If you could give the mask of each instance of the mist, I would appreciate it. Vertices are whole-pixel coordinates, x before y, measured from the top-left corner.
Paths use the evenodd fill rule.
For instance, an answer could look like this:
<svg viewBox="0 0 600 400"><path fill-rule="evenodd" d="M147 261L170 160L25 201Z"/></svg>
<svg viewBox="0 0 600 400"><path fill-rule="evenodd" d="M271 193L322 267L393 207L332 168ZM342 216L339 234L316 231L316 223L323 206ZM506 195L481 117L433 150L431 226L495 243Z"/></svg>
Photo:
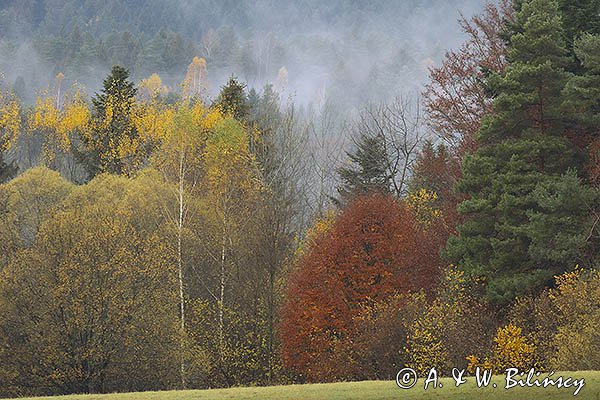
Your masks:
<svg viewBox="0 0 600 400"><path fill-rule="evenodd" d="M65 73L67 83L80 82L90 95L98 89L114 63L129 68L135 82L156 72L171 89L176 91L193 56L206 58L209 77L209 97L214 97L231 74L258 90L270 82L285 97L303 105L332 102L342 109L355 109L366 103L386 100L400 93L419 93L427 77L428 67L439 62L447 49L457 47L464 39L457 21L461 14L469 16L483 9L484 0L370 1L333 1L326 4L315 0L291 1L256 0L252 1L193 1L189 0L109 1L91 5L81 1L6 1L0 9L0 69L4 89L14 89L25 102L32 104L38 93L51 85L57 72ZM157 53L165 51L158 45L161 33L166 31L165 48L177 48L164 62ZM287 80L282 80L280 71L287 71Z"/></svg>

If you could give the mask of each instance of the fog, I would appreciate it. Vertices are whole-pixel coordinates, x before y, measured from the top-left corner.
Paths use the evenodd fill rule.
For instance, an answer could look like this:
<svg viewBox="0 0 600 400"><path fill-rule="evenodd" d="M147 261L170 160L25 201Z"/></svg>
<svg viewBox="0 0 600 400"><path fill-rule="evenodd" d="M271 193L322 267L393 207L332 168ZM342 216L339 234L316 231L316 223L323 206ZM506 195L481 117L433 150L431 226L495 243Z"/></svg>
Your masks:
<svg viewBox="0 0 600 400"><path fill-rule="evenodd" d="M469 16L483 9L483 0L339 1L324 2L313 0L285 1L263 0L248 1L184 0L122 1L90 2L67 0L4 1L0 9L0 67L3 86L16 89L27 103L32 103L39 92L49 86L58 72L64 72L67 82L81 82L90 94L98 89L113 63L125 64L137 81L156 71L174 91L183 79L187 65L194 55L207 58L211 97L215 95L229 76L234 75L256 89L271 82L287 98L291 97L299 104L318 104L327 100L348 108L356 108L367 102L378 101L405 92L418 93L427 78L428 67L440 62L445 50L456 47L464 40L457 21L461 14ZM147 44L161 28L179 34L184 43L184 49L167 68L147 61L154 50ZM287 71L287 82L277 78L283 68ZM80 44L72 37L83 38Z"/></svg>

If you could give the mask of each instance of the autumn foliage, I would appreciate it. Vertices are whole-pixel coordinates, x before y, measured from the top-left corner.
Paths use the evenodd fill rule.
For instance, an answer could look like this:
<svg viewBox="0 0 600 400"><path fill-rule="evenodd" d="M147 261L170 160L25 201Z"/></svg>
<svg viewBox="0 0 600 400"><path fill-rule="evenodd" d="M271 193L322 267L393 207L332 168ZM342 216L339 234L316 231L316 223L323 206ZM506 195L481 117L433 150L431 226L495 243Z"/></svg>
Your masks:
<svg viewBox="0 0 600 400"><path fill-rule="evenodd" d="M488 72L502 72L507 66L506 54L507 50L505 42L501 35L505 20L512 20L512 9L510 0L502 0L499 5L488 4L484 12L469 19L463 17L460 22L463 31L468 37L459 50L447 52L441 65L430 70L431 82L427 85L423 94L425 108L428 114L430 126L448 143L462 152L471 152L476 148L475 135L479 129L482 117L491 112L491 99L486 93L482 82Z"/></svg>
<svg viewBox="0 0 600 400"><path fill-rule="evenodd" d="M310 381L323 381L336 379L334 364L336 348L352 336L353 320L364 308L383 301L397 293L406 293L420 289L431 290L438 276L440 266L437 249L433 246L428 246L429 236L408 206L393 197L380 194L370 194L356 198L344 209L330 228L314 239L300 258L290 276L287 291L287 300L282 308L280 334L282 345L282 356L284 364L303 378Z"/></svg>

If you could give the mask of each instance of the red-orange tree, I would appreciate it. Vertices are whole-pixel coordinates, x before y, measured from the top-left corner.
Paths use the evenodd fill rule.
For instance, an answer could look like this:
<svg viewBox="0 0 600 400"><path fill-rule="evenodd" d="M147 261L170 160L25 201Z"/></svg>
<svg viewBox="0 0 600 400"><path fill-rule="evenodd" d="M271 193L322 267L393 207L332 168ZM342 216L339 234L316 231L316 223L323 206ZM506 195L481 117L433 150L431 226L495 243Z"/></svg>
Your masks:
<svg viewBox="0 0 600 400"><path fill-rule="evenodd" d="M501 0L499 5L488 4L483 13L468 19L463 17L460 21L463 32L467 35L467 39L458 51L447 51L441 66L430 69L430 80L423 93L425 109L428 115L429 124L435 132L461 154L473 152L476 148L475 134L479 129L482 116L491 112L491 99L485 92L482 82L488 72L502 72L507 66L506 51L506 43L501 34L506 20L512 20L512 2L508 0Z"/></svg>
<svg viewBox="0 0 600 400"><path fill-rule="evenodd" d="M364 307L386 300L394 293L405 293L423 288L428 291L432 288L438 276L440 265L437 246L428 245L430 236L417 221L409 207L395 198L381 194L367 194L353 200L336 219L331 228L314 238L302 254L289 278L285 302L281 311L280 337L282 346L282 359L285 366L305 380L312 381L336 380L335 352L337 345L351 339L354 319Z"/></svg>

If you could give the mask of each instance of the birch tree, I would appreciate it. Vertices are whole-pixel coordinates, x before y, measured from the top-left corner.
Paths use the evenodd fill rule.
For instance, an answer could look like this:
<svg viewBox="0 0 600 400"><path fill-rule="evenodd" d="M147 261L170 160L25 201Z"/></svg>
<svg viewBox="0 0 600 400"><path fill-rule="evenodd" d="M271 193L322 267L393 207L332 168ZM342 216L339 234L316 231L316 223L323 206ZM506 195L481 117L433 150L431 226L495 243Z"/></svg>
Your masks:
<svg viewBox="0 0 600 400"><path fill-rule="evenodd" d="M186 388L185 349L186 311L185 305L186 293L186 269L184 253L184 238L188 229L188 224L193 212L193 198L197 195L204 172L202 162L203 155L202 151L206 137L206 132L211 129L221 118L220 111L206 109L200 102L192 105L186 102L178 105L170 125L162 147L153 161L157 169L163 172L165 179L172 184L176 205L175 209L165 206L164 211L175 232L178 292L179 296L179 312L181 336L180 343L180 361L181 387Z"/></svg>

